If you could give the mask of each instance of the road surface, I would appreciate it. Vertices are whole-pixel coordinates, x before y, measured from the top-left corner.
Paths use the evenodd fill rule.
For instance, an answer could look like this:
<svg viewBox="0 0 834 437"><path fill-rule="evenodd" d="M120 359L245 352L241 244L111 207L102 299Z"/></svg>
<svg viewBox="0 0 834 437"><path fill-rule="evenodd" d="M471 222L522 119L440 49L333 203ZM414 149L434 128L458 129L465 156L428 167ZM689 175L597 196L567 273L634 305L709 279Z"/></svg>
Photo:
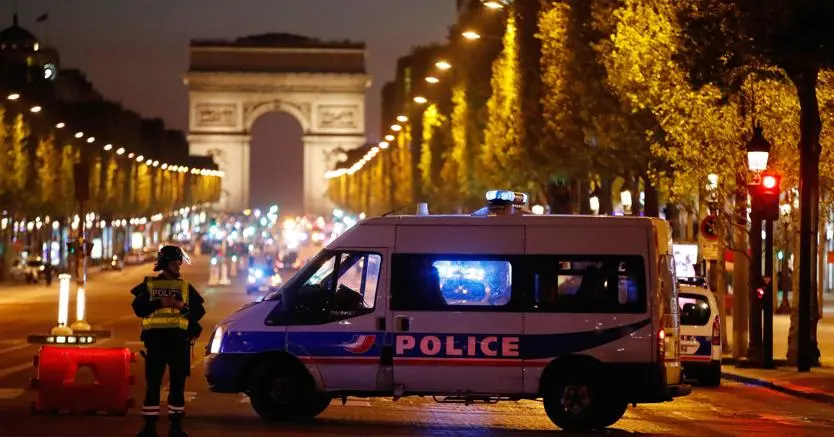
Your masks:
<svg viewBox="0 0 834 437"><path fill-rule="evenodd" d="M208 313L204 322L205 332L198 346L194 369L188 384L186 428L193 437L227 436L231 433L249 436L281 435L286 436L318 435L339 436L545 436L559 432L545 416L540 401L469 406L435 403L430 399L377 400L351 399L344 406L337 401L313 423L286 425L266 423L256 417L244 396L212 394L207 389L200 361L212 326L225 316L253 298L243 292L242 281L228 287L205 287L208 277L208 258L203 256L184 269L185 276L193 282L206 298ZM760 388L726 382L722 387L714 389L696 388L692 395L671 403L630 408L625 417L603 435L729 436L734 435L773 435L834 436L834 407L791 397ZM0 318L3 328L0 338L0 435L5 437L58 436L133 436L142 423L136 408L125 417L34 415L28 409L34 394L25 390L33 374L32 359L38 348L24 342L26 334L45 332L54 325L57 311L56 290L25 288L0 289ZM138 321L131 314L129 288L150 273L150 264L118 272L98 274L89 285L89 320L94 326L112 329L113 337L101 346L126 346L136 351L140 350ZM137 403L141 403L144 386L141 361L133 365L138 380L134 390ZM163 419L158 430L165 431L167 425Z"/></svg>

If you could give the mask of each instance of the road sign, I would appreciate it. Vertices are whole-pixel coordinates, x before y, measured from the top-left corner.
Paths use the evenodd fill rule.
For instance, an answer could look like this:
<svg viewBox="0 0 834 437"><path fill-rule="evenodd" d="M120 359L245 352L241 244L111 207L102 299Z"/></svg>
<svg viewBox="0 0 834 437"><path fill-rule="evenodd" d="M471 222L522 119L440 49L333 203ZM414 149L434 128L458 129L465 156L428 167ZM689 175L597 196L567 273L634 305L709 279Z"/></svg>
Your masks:
<svg viewBox="0 0 834 437"><path fill-rule="evenodd" d="M709 261L715 261L719 260L720 250L720 245L718 241L702 239L700 242L700 246L699 251L704 260Z"/></svg>
<svg viewBox="0 0 834 437"><path fill-rule="evenodd" d="M700 224L700 234L707 240L714 241L718 239L718 217L714 215L709 215L702 220Z"/></svg>

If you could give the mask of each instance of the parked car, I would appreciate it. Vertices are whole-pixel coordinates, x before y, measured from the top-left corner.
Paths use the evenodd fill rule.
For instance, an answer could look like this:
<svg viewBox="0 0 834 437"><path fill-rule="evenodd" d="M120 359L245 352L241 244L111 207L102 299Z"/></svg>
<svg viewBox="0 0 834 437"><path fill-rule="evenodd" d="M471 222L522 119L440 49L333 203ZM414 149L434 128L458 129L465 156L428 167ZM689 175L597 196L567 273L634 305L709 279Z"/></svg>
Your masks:
<svg viewBox="0 0 834 437"><path fill-rule="evenodd" d="M719 313L716 299L712 291L703 286L685 285L679 285L678 301L680 310L680 331L681 335L680 348L682 366L686 377L696 379L702 386L719 386L721 378L722 344Z"/></svg>

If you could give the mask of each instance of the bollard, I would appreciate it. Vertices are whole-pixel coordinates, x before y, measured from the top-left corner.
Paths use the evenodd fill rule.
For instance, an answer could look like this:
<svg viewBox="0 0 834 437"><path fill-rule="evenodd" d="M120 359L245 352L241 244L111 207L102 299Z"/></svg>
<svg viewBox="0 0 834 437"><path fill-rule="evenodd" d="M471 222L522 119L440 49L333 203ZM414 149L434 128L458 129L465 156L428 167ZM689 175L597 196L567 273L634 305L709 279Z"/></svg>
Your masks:
<svg viewBox="0 0 834 437"><path fill-rule="evenodd" d="M77 288L76 299L76 321L71 326L72 331L90 331L91 327L85 320L86 300L86 293L84 287L80 286Z"/></svg>
<svg viewBox="0 0 834 437"><path fill-rule="evenodd" d="M220 266L220 285L229 285L230 281L228 275L228 265L227 260L224 259Z"/></svg>
<svg viewBox="0 0 834 437"><path fill-rule="evenodd" d="M68 322L69 298L69 289L71 276L68 274L59 274L59 300L58 325L51 330L51 335L72 335L73 331L67 324Z"/></svg>
<svg viewBox="0 0 834 437"><path fill-rule="evenodd" d="M217 258L213 256L211 260L210 275L208 285L211 286L215 286L219 284L219 268L217 264Z"/></svg>
<svg viewBox="0 0 834 437"><path fill-rule="evenodd" d="M233 278L238 276L238 257L235 255L233 255L232 258L230 271L229 276Z"/></svg>

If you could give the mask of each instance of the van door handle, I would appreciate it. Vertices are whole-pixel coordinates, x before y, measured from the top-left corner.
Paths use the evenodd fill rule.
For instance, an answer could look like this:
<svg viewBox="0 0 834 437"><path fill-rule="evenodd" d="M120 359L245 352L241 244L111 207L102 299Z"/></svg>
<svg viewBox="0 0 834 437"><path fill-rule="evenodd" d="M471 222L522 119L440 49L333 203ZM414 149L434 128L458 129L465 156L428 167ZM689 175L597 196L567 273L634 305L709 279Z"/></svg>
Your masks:
<svg viewBox="0 0 834 437"><path fill-rule="evenodd" d="M396 319L396 329L401 332L406 332L410 330L410 318L406 316L397 316Z"/></svg>

